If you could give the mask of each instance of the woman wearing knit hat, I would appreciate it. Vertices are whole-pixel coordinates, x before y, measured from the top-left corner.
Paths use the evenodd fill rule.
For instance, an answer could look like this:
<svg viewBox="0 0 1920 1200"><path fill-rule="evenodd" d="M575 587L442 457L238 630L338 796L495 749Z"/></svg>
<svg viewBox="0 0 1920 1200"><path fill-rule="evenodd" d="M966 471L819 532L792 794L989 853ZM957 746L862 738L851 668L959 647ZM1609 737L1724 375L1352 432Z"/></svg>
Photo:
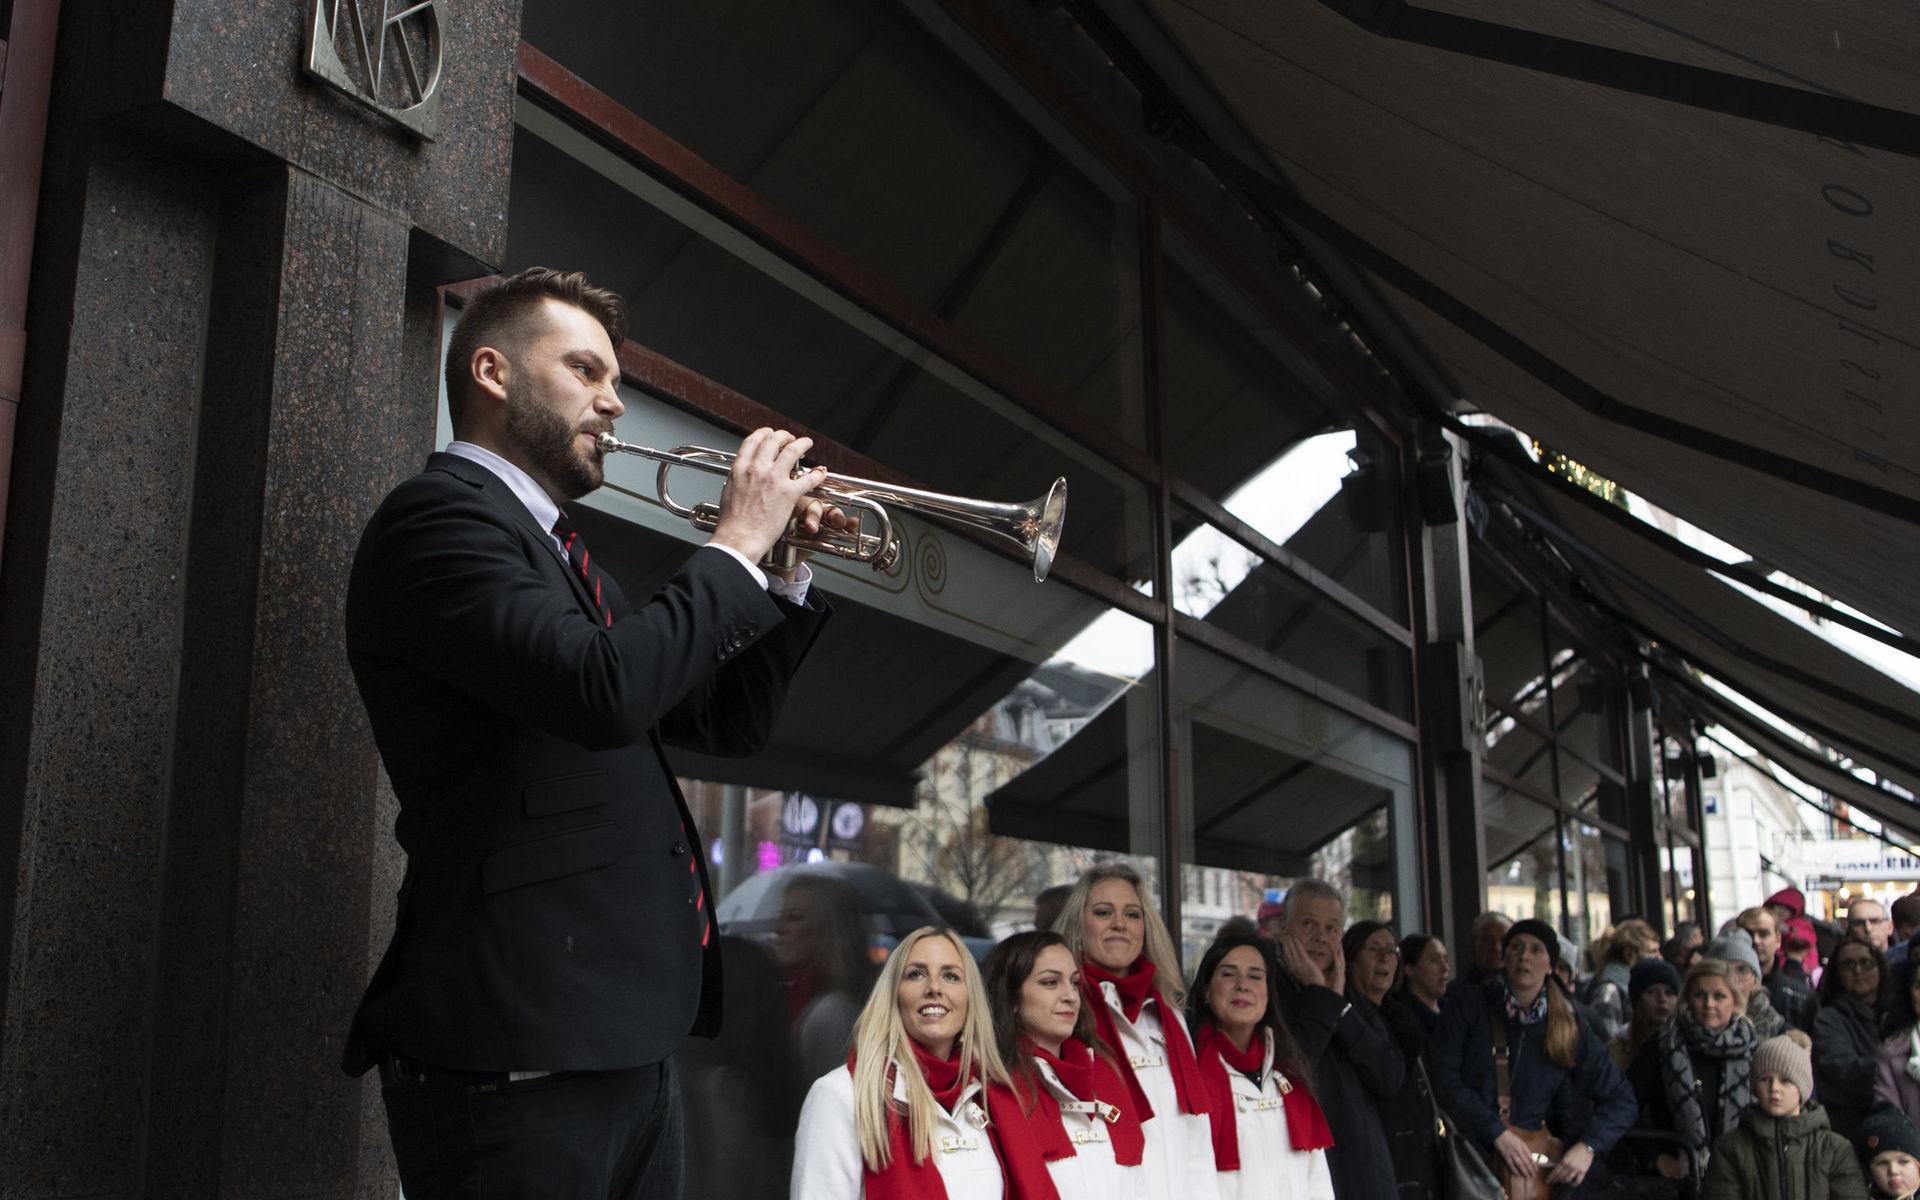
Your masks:
<svg viewBox="0 0 1920 1200"><path fill-rule="evenodd" d="M1559 938L1547 923L1530 919L1513 924L1504 937L1501 973L1483 985L1455 987L1445 999L1438 1029L1428 1047L1428 1064L1436 1091L1464 1133L1490 1150L1508 1184L1509 1196L1545 1197L1550 1187L1579 1187L1596 1157L1604 1156L1636 1119L1633 1093L1592 1031L1582 1027L1569 999L1552 978ZM1571 1141L1564 1148L1547 1136L1545 1125L1549 1111L1566 1111L1576 1097L1590 1102L1593 1113L1583 1129L1556 1130ZM1496 1066L1496 1045L1505 1046L1507 1081Z"/></svg>
<svg viewBox="0 0 1920 1200"><path fill-rule="evenodd" d="M1870 1186L1869 1194L1877 1200L1913 1200L1920 1191L1920 1135L1905 1114L1897 1106L1882 1103L1871 1110L1863 1122L1859 1156L1867 1164Z"/></svg>
<svg viewBox="0 0 1920 1200"><path fill-rule="evenodd" d="M1823 1107L1807 1099L1813 1083L1807 1036L1796 1029L1761 1043L1752 1060L1752 1103L1740 1116L1739 1125L1715 1142L1701 1193L1703 1200L1745 1200L1750 1197L1785 1200L1866 1200L1866 1184L1847 1140L1832 1131Z"/></svg>
<svg viewBox="0 0 1920 1200"><path fill-rule="evenodd" d="M1751 1061L1757 1041L1752 1025L1740 1010L1739 994L1730 979L1731 969L1723 960L1708 958L1696 963L1686 977L1681 1008L1657 1036L1647 1042L1627 1073L1640 1103L1639 1126L1674 1132L1681 1140L1682 1153L1659 1153L1651 1165L1667 1179L1689 1179L1697 1184L1708 1165L1714 1142L1733 1128L1752 1097L1750 1082Z"/></svg>
<svg viewBox="0 0 1920 1200"><path fill-rule="evenodd" d="M1706 958L1722 960L1733 968L1730 978L1741 1000L1742 1009L1754 1026L1757 1035L1764 1040L1785 1031L1787 1023L1783 1016L1772 1007L1770 995L1763 985L1761 966L1751 934L1736 926L1730 926L1709 945Z"/></svg>
<svg viewBox="0 0 1920 1200"><path fill-rule="evenodd" d="M1673 1016L1682 987L1681 974L1672 965L1660 958L1642 960L1631 969L1628 989L1630 1022L1608 1045L1609 1054L1618 1068L1625 1072L1643 1047Z"/></svg>

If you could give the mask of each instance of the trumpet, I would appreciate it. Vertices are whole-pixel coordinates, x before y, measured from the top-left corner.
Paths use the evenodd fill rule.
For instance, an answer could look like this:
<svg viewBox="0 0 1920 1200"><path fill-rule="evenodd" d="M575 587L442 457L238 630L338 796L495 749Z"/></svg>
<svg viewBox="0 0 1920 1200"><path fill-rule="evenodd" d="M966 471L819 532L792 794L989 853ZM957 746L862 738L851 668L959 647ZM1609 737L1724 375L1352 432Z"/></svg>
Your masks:
<svg viewBox="0 0 1920 1200"><path fill-rule="evenodd" d="M1037 583L1047 578L1058 547L1065 516L1068 482L1060 476L1043 495L1027 503L992 502L832 473L810 495L846 510L863 510L873 515L875 531L847 533L824 530L808 535L792 523L766 562L782 569L793 565L800 550L868 563L878 572L897 563L901 547L888 506L948 520L995 535L1019 548ZM721 507L707 501L688 506L675 501L668 488L670 472L678 466L727 477L737 456L730 452L690 445L661 450L622 441L607 432L597 436L601 452L634 454L660 463L655 485L661 505L705 533L717 528Z"/></svg>

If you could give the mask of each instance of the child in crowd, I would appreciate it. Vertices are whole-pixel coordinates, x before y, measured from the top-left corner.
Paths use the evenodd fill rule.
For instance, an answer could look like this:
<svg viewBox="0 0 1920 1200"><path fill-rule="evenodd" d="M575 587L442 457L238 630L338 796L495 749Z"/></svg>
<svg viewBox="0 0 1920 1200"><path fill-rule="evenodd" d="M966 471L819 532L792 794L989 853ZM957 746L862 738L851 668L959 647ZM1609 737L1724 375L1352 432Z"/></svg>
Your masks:
<svg viewBox="0 0 1920 1200"><path fill-rule="evenodd" d="M1882 1103L1874 1108L1863 1122L1861 1138L1861 1159L1867 1163L1871 1186L1870 1195L1879 1200L1913 1200L1920 1191L1920 1135L1902 1110L1893 1104Z"/></svg>
<svg viewBox="0 0 1920 1200"><path fill-rule="evenodd" d="M1779 1197L1783 1200L1865 1200L1867 1192L1860 1168L1846 1140L1832 1131L1823 1107L1806 1099L1813 1089L1809 1038L1797 1029L1762 1042L1753 1053L1751 1071L1752 1103L1742 1114L1739 1125L1714 1143L1702 1187L1702 1200L1741 1200L1746 1197Z"/></svg>

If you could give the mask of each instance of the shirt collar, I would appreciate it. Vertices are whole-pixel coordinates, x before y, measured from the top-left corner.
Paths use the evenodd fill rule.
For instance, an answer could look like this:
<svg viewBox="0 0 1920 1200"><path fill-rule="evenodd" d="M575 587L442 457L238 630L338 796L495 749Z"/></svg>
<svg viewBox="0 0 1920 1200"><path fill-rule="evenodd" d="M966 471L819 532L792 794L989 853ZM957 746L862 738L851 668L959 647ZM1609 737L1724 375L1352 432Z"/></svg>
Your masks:
<svg viewBox="0 0 1920 1200"><path fill-rule="evenodd" d="M559 507L544 490L525 472L493 451L469 442L453 440L445 448L445 452L478 464L496 475L522 503L533 517L537 527L550 534L561 512ZM564 558L565 552L563 548L559 551ZM561 544L555 539L556 548Z"/></svg>

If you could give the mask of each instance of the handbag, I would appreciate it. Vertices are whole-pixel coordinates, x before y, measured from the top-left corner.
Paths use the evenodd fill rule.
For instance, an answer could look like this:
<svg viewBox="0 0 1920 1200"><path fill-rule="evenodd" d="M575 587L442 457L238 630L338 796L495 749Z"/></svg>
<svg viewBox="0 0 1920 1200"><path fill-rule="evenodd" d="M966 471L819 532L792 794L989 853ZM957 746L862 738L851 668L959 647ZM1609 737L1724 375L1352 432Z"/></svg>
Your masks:
<svg viewBox="0 0 1920 1200"><path fill-rule="evenodd" d="M1505 1200L1505 1189L1480 1148L1464 1135L1440 1105L1426 1072L1423 1059L1416 1057L1414 1061L1433 1111L1440 1186L1445 1200Z"/></svg>
<svg viewBox="0 0 1920 1200"><path fill-rule="evenodd" d="M1511 1088L1510 1055L1507 1043L1505 1022L1497 1016L1493 1021L1493 1050L1499 1115L1508 1132L1518 1137L1532 1154L1538 1170L1532 1178L1517 1176L1510 1171L1504 1158L1499 1160L1500 1176L1506 1200L1548 1200L1551 1191L1545 1177L1559 1162L1565 1148L1546 1128L1530 1129L1515 1126L1508 1120L1511 1110Z"/></svg>

